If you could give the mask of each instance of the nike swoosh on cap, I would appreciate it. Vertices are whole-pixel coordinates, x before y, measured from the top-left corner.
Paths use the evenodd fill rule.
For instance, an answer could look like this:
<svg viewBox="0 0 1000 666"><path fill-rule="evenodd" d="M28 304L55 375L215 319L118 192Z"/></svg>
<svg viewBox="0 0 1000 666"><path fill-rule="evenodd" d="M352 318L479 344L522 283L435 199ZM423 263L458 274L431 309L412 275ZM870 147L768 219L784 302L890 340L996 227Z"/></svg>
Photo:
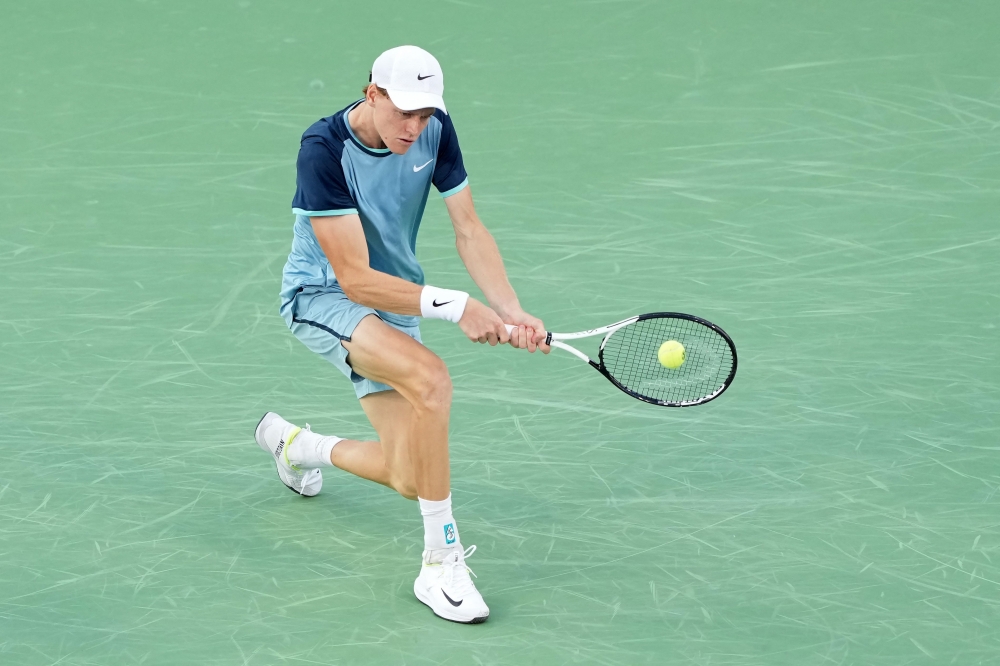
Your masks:
<svg viewBox="0 0 1000 666"><path fill-rule="evenodd" d="M417 77L418 80L422 80L421 81L434 76L436 75L431 74L433 75L422 76L418 74Z"/></svg>
<svg viewBox="0 0 1000 666"><path fill-rule="evenodd" d="M433 158L422 165L419 166L413 165L413 170L415 173L420 171L432 162L435 160Z"/></svg>

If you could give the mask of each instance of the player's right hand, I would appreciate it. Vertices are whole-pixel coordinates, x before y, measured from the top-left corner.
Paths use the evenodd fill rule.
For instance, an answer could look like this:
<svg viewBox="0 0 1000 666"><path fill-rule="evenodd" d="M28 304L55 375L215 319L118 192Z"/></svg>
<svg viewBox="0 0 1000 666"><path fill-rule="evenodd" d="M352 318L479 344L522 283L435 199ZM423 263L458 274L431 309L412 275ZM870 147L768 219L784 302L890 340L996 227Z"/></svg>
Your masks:
<svg viewBox="0 0 1000 666"><path fill-rule="evenodd" d="M472 342L488 343L492 346L499 344L506 344L509 340L509 335L501 318L492 309L470 296L467 302L463 315L459 322L459 327Z"/></svg>

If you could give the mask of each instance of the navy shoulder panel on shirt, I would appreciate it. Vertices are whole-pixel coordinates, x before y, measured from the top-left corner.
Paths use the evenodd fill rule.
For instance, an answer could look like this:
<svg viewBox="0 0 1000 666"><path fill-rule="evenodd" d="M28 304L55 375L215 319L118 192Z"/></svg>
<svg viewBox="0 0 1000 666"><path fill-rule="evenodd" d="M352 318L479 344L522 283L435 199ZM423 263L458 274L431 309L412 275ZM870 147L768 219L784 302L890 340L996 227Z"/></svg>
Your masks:
<svg viewBox="0 0 1000 666"><path fill-rule="evenodd" d="M435 187L445 196L461 189L467 183L467 174L454 125L450 116L438 109L434 113L433 117L441 123L441 133L432 181Z"/></svg>
<svg viewBox="0 0 1000 666"><path fill-rule="evenodd" d="M321 119L308 128L302 137L297 162L296 192L293 202L293 213L311 216L357 214L357 204L349 189L341 162L345 140L349 140L343 118L349 107L329 117Z"/></svg>

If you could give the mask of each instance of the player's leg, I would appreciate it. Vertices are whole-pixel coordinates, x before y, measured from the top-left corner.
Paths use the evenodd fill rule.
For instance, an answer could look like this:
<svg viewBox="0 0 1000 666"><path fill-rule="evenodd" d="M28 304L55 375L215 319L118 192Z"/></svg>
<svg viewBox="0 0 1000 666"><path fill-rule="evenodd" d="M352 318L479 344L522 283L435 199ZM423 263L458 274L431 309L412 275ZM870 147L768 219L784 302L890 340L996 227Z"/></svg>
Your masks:
<svg viewBox="0 0 1000 666"><path fill-rule="evenodd" d="M355 475L390 487L406 498L416 500L418 497L413 466L410 456L409 441L413 411L409 402L396 390L388 390L367 394L359 400L378 436L378 441L329 438L310 431L302 431L288 446L288 461L301 469L333 466ZM323 440L335 439L335 445L328 452L324 449Z"/></svg>
<svg viewBox="0 0 1000 666"><path fill-rule="evenodd" d="M384 465L383 472L387 485L406 498L414 500L418 498L413 465L410 457L409 434L413 411L409 402L396 390L372 393L361 398L359 402L378 435L378 453L359 447L342 451L337 448L334 453L334 464L343 469L364 465L376 459Z"/></svg>
<svg viewBox="0 0 1000 666"><path fill-rule="evenodd" d="M422 498L429 501L445 501L451 493L447 441L451 393L451 382L444 362L412 336L384 322L370 310L351 303L338 294L324 294L322 305L309 308L291 329L300 340L351 377L366 412L379 434L380 442L351 440L325 436L302 429L273 414L266 415L258 429L258 442L274 454L283 480L306 469L333 465L364 478L392 487L405 496ZM458 540L453 534L441 548ZM415 327L411 335L419 337Z"/></svg>
<svg viewBox="0 0 1000 666"><path fill-rule="evenodd" d="M392 399L370 400L368 395L362 400L367 414L377 416L373 423L376 428L382 427L383 451L390 475L402 479L409 477L406 469L408 461L415 489L419 497L431 501L445 500L450 495L450 473L448 457L448 424L450 413L452 385L444 362L421 343L373 316L368 316L358 324L350 340L342 343L348 351L347 361L358 375L393 387L409 407L404 419L389 419L384 416L382 406L392 406Z"/></svg>
<svg viewBox="0 0 1000 666"><path fill-rule="evenodd" d="M342 459L348 472L389 486L389 479L379 443L343 439L312 432L308 426L302 428L269 411L260 421L255 431L255 438L259 446L273 456L280 480L294 492L308 496L319 494L322 486L322 467L334 465L334 458ZM387 385L374 388L369 381L356 374L346 362L347 351L340 343L351 336L358 322L376 311L351 302L338 288L301 287L292 298L283 304L281 312L292 333L308 348L330 363L351 380L359 397L371 390L388 389ZM331 455L336 448L339 456Z"/></svg>
<svg viewBox="0 0 1000 666"><path fill-rule="evenodd" d="M450 411L451 383L444 362L422 345L416 327L401 332L379 319L371 309L350 302L340 291L332 290L319 293L305 292L283 306L283 315L297 338L349 377L382 442L365 442L324 436L296 426L269 412L258 427L258 443L273 455L283 482L297 492L301 491L285 479L301 473L309 484L307 495L318 493L322 480L319 469L302 469L333 464L355 474L395 488L407 497L418 493L425 529L425 547L422 570L414 585L415 595L438 615L457 622L476 623L484 621L490 612L472 582L465 560L475 549L462 550L451 507L447 433ZM287 459L289 450L295 465Z"/></svg>
<svg viewBox="0 0 1000 666"><path fill-rule="evenodd" d="M321 468L333 465L358 476L393 488L405 496L416 499L412 468L405 444L410 425L410 404L388 385L360 376L347 361L348 352L344 343L357 338L357 334L367 337L366 329L370 327L396 330L375 316L375 310L351 302L340 290L311 288L301 291L283 307L283 314L293 334L311 350L324 358L350 379L382 442L357 440L326 436L295 425L272 413L266 414L256 430L258 444L274 456L279 476L286 486L301 494L314 495L320 491L322 484ZM402 326L404 337L419 340L419 328ZM362 320L372 320L360 331L356 330ZM384 451L389 452L392 459L387 463ZM421 350L423 345L413 343Z"/></svg>
<svg viewBox="0 0 1000 666"><path fill-rule="evenodd" d="M379 436L379 441L343 439L324 435L297 426L270 412L265 415L257 429L257 438L263 448L278 454L278 473L285 485L301 495L310 496L318 494L322 486L321 467L333 466L357 476L392 488L408 499L416 500L417 496L407 442L411 409L409 403L393 389L370 394L361 399L361 403Z"/></svg>
<svg viewBox="0 0 1000 666"><path fill-rule="evenodd" d="M412 465L409 454L408 440L412 410L409 402L393 389L367 394L360 399L361 405L377 433L379 441L342 439L338 441L328 454L323 451L323 447L312 444L314 438L324 438L316 433L301 435L291 447L289 457L297 466L316 467L332 465L347 472L389 487L408 499L417 500L417 494ZM312 451L317 451L315 460L304 458Z"/></svg>
<svg viewBox="0 0 1000 666"><path fill-rule="evenodd" d="M481 623L489 617L489 610L472 581L465 559L475 551L475 545L463 551L452 512L447 438L451 401L451 381L443 361L416 340L372 316L360 322L346 347L349 351L348 361L358 374L393 387L395 391L369 395L361 399L366 412L379 433L385 462L395 488L405 488L411 476L418 498L425 529L425 543L421 571L414 583L414 594L440 617L461 623ZM408 412L400 399L409 406Z"/></svg>

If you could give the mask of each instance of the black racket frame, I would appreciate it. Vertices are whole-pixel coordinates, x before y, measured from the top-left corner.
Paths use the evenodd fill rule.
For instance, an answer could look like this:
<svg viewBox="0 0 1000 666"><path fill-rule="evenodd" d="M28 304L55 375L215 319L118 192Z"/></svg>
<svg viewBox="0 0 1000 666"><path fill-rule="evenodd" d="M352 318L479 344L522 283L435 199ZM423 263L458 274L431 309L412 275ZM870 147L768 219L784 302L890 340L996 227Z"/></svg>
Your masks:
<svg viewBox="0 0 1000 666"><path fill-rule="evenodd" d="M588 359L589 364L597 370L621 391L634 398L647 403L667 407L687 407L700 405L714 400L727 390L734 378L737 370L738 362L736 347L729 335L719 326L705 319L689 314L674 312L658 312L639 315L635 322L628 324L629 326L644 320L660 318L671 318L688 320L705 326L717 333L725 340L731 350L733 361L731 370L720 390L712 395L696 401L672 402L654 399L635 392L627 388L615 379L605 366L604 361L604 344L609 335L605 335L602 340L599 352L599 362ZM551 332L547 337L546 343L551 343Z"/></svg>

